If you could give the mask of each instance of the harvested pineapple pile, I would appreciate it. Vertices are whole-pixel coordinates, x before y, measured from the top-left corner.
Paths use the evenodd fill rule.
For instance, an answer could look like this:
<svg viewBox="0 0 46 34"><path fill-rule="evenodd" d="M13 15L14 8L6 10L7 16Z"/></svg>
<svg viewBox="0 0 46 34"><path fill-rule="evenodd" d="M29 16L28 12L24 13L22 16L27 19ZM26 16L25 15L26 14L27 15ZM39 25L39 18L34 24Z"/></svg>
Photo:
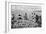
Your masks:
<svg viewBox="0 0 46 34"><path fill-rule="evenodd" d="M27 14L26 12L24 16L20 15L16 16L13 21L14 21L13 27L19 28L20 27L33 27L38 26L38 24L34 22L36 22L35 16L36 18L36 15L32 14L30 15L32 16L27 15ZM15 20L16 20L16 21L15 22Z"/></svg>

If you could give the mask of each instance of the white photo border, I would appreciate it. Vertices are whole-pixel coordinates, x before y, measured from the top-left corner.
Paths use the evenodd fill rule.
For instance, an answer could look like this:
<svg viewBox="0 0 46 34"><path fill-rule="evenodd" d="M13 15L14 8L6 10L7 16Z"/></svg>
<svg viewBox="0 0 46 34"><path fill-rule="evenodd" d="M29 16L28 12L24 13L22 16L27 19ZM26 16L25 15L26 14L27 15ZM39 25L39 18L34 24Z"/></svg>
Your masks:
<svg viewBox="0 0 46 34"><path fill-rule="evenodd" d="M45 23L43 23L43 19L42 20L42 28L31 28L21 29L11 29L11 5L32 5L33 4L33 6L35 6L34 4L36 4L36 6L40 6L42 7L42 14L44 10L44 8L43 3L28 3L20 2L7 2L7 32L12 31L13 32L14 31L18 31L19 30L19 31L23 30L27 30L36 31L45 31L45 26L44 28ZM43 16L41 17L43 18Z"/></svg>

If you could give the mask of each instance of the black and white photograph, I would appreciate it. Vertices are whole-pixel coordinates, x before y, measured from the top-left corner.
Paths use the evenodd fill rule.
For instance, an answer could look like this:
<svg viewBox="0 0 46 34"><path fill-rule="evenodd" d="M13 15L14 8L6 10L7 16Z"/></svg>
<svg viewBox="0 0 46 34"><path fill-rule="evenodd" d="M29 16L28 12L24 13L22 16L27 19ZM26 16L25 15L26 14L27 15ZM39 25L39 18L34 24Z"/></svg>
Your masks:
<svg viewBox="0 0 46 34"><path fill-rule="evenodd" d="M6 10L7 11L5 15L6 15L7 19L6 20L6 27L5 25L6 29L5 27L6 32L12 33L16 33L14 34L18 33L19 34L19 33L23 34L27 34L31 33L29 34L33 33L34 34L35 32L39 32L37 33L39 34L40 31L40 33L44 31L45 31L45 22L44 18L45 20L44 15L45 17L44 12L44 4L42 3L35 3L31 2L33 3L29 2L7 2L9 3L5 2L7 3Z"/></svg>
<svg viewBox="0 0 46 34"><path fill-rule="evenodd" d="M46 34L46 1L44 0L0 0L0 20L1 18L0 23L0 33L3 34L3 33L6 34Z"/></svg>
<svg viewBox="0 0 46 34"><path fill-rule="evenodd" d="M32 5L34 6L30 5L11 5L11 29L22 28L41 28L42 26L42 11L41 8L42 10L41 6L36 6Z"/></svg>

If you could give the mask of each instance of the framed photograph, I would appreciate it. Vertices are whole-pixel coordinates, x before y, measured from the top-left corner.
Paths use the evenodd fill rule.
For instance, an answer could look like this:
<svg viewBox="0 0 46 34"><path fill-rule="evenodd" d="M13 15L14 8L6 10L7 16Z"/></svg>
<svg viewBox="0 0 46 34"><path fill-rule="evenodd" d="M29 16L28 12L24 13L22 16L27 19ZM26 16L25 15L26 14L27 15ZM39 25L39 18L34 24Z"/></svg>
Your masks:
<svg viewBox="0 0 46 34"><path fill-rule="evenodd" d="M6 25L5 23L6 27L6 32L13 31L14 31L18 30L16 31L21 30L19 31L23 30L21 31L26 30L39 31L45 30L44 29L44 25L42 21L42 15L43 7L43 3L32 3L20 2L8 2L4 3L6 4L6 10L5 8L6 12Z"/></svg>

